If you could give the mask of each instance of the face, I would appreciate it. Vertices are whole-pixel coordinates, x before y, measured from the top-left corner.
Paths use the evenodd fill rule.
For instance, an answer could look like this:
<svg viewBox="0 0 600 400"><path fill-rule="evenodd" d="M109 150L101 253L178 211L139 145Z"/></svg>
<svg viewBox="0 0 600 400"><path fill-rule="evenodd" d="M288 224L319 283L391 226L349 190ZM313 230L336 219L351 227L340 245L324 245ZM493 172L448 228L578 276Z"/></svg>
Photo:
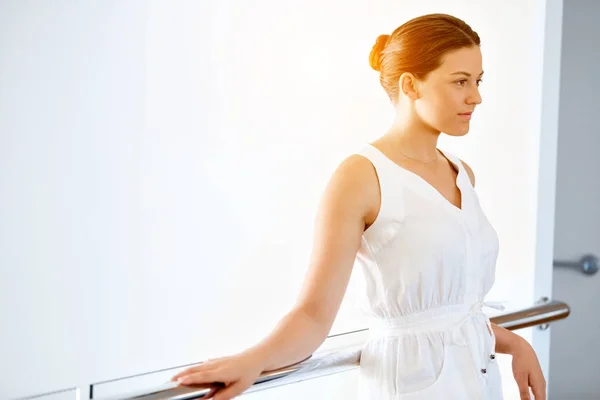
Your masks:
<svg viewBox="0 0 600 400"><path fill-rule="evenodd" d="M463 136L469 131L471 114L482 100L479 91L479 85L483 74L482 65L482 56L479 47L475 46L457 50L445 55L439 68L430 73L426 80L418 82L418 95L415 101L415 108L421 119L427 124L437 130L453 136Z"/></svg>

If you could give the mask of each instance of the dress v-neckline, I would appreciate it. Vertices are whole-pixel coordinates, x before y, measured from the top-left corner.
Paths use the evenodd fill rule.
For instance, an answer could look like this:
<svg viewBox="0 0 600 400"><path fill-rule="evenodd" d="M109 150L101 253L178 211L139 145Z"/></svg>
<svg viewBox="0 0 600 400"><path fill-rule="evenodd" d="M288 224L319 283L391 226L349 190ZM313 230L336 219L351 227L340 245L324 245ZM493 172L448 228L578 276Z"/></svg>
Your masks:
<svg viewBox="0 0 600 400"><path fill-rule="evenodd" d="M418 182L419 182L429 190L435 193L436 196L452 210L458 213L464 213L465 205L465 194L460 182L461 180L462 168L458 165L445 152L438 148L437 149L442 155L453 167L457 173L454 183L460 193L460 207L455 205L447 198L433 185L420 175L396 163L379 149L368 142L368 146L369 146L379 153L382 157L395 166L395 167L409 176L413 177Z"/></svg>

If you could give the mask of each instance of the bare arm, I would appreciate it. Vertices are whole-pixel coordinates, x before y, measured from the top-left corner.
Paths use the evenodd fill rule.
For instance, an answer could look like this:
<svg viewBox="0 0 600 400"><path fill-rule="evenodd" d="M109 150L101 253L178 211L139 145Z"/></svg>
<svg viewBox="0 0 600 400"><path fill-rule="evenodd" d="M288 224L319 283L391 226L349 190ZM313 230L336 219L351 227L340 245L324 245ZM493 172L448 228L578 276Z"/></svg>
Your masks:
<svg viewBox="0 0 600 400"><path fill-rule="evenodd" d="M296 363L305 359L317 349L329 333L344 296L364 228L374 220L379 210L380 197L376 174L370 162L362 156L354 155L344 160L333 174L322 196L316 218L313 249L308 270L295 305L279 322L272 332L257 344L236 355L209 360L180 372L170 379L184 385L194 385L207 384L213 388L205 397L217 400L229 400L242 393L253 384L263 371L276 369Z"/></svg>
<svg viewBox="0 0 600 400"><path fill-rule="evenodd" d="M511 331L492 323L491 325L494 335L496 339L496 347L495 352L503 354L508 354L513 355L524 343L525 339Z"/></svg>
<svg viewBox="0 0 600 400"><path fill-rule="evenodd" d="M246 351L261 360L265 370L272 370L302 361L312 354L321 344L329 332L334 321L344 296L369 211L373 208L374 201L378 202L379 190L375 173L369 161L359 156L351 156L338 167L331 178L322 196L315 222L314 240L309 267L296 303L290 312L286 314L271 333L259 343Z"/></svg>

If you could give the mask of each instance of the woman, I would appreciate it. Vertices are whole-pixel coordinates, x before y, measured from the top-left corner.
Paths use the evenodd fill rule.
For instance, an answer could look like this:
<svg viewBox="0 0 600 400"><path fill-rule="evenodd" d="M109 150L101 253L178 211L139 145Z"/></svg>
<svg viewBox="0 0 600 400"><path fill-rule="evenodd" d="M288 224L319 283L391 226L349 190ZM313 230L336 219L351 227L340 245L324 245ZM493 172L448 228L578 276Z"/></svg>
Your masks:
<svg viewBox="0 0 600 400"><path fill-rule="evenodd" d="M397 117L387 133L343 161L333 174L320 202L310 266L296 305L264 340L239 354L210 361L177 374L173 379L184 385L224 381L226 387L210 394L217 400L231 399L246 390L264 370L276 369L303 360L318 348L329 332L345 292L353 266L359 267L364 279L364 309L371 318L370 338L363 349L360 364L360 399L502 399L501 379L495 357L496 352L512 354L514 375L523 399L530 399L530 386L536 399L545 399L545 380L532 347L516 334L492 324L482 311L483 299L493 285L498 245L497 234L481 210L474 187L475 178L470 166L452 154L436 149L440 132L460 137L468 132L471 115L481 100L478 87L483 76L479 36L462 20L443 14L431 14L410 20L390 34L378 37L370 55L370 65L380 73L380 81L396 110Z"/></svg>

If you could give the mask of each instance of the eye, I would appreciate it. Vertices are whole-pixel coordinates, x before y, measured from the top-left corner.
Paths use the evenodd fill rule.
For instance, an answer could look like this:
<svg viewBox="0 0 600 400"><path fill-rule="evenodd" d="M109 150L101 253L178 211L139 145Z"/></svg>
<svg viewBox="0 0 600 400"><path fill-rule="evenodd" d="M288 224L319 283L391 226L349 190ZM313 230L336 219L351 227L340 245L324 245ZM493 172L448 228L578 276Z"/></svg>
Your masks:
<svg viewBox="0 0 600 400"><path fill-rule="evenodd" d="M465 86L465 84L469 81L465 79L455 82L459 84L459 86ZM483 81L481 78L476 81L477 86L479 86Z"/></svg>

